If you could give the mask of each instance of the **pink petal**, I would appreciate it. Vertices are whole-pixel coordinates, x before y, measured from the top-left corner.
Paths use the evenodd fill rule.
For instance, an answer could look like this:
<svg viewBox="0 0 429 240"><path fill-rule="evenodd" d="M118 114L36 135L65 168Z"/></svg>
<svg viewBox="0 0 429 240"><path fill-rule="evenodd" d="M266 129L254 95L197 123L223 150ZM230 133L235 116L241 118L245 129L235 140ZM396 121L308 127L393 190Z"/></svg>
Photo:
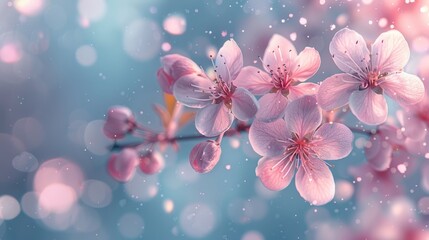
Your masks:
<svg viewBox="0 0 429 240"><path fill-rule="evenodd" d="M233 39L226 41L222 47L219 51L216 58L216 70L219 77L223 80L227 82L234 80L238 75L240 71L243 66L243 58L242 53L239 47Z"/></svg>
<svg viewBox="0 0 429 240"><path fill-rule="evenodd" d="M304 199L314 205L322 205L327 203L333 199L335 192L335 186L334 179L330 170L327 166L322 160L313 158L304 160L298 170L296 175L295 182L297 190Z"/></svg>
<svg viewBox="0 0 429 240"><path fill-rule="evenodd" d="M330 77L329 77L322 82L319 89L317 96L317 100L320 107L328 111L348 104L350 96L352 92L358 90L360 83L354 78L346 74L336 74Z"/></svg>
<svg viewBox="0 0 429 240"><path fill-rule="evenodd" d="M172 79L176 80L185 75L196 73L201 73L201 70L195 62L188 58L178 54L171 54L165 56L161 58L161 62L163 66L165 72L172 77Z"/></svg>
<svg viewBox="0 0 429 240"><path fill-rule="evenodd" d="M245 66L247 67L243 67L236 79L234 81L234 85L238 87L242 87L248 90L252 93L256 95L261 95L267 93L273 88L273 84L271 82L271 77L266 73L255 67L251 66Z"/></svg>
<svg viewBox="0 0 429 240"><path fill-rule="evenodd" d="M163 68L160 68L157 73L157 76L158 82L162 90L166 93L172 94L173 78L165 72Z"/></svg>
<svg viewBox="0 0 429 240"><path fill-rule="evenodd" d="M285 119L288 124L288 129L292 132L297 134L302 137L309 133L313 133L320 125L322 121L322 113L316 102L315 96L305 96L300 98L289 103L289 104L286 108Z"/></svg>
<svg viewBox="0 0 429 240"><path fill-rule="evenodd" d="M255 152L262 156L273 156L280 155L284 152L285 148L285 143L282 142L286 140L291 136L287 129L286 123L283 119L279 119L275 121L268 123L258 121L254 121L251 126L249 132L249 140L251 145Z"/></svg>
<svg viewBox="0 0 429 240"><path fill-rule="evenodd" d="M266 122L270 122L278 119L284 116L284 115L288 102L287 98L282 95L280 91L279 91L275 93L270 93L266 94L259 99L259 109L256 115L256 117L258 120Z"/></svg>
<svg viewBox="0 0 429 240"><path fill-rule="evenodd" d="M165 162L163 157L159 152L155 151L140 157L140 162L139 167L142 172L146 174L153 174L158 173L164 168Z"/></svg>
<svg viewBox="0 0 429 240"><path fill-rule="evenodd" d="M395 30L389 30L389 31L382 33L376 40L372 46L371 52L372 56L371 60L373 68L382 73L389 73L398 71L402 71L404 67L408 61L410 56L410 51L407 42L404 37L399 31Z"/></svg>
<svg viewBox="0 0 429 240"><path fill-rule="evenodd" d="M112 155L108 162L108 171L110 175L118 181L125 182L130 180L133 176L135 172L135 167L137 166L139 159L137 152L133 149L127 148L122 150L119 154L112 154Z"/></svg>
<svg viewBox="0 0 429 240"><path fill-rule="evenodd" d="M261 181L264 186L269 189L274 191L278 191L283 189L287 187L290 183L294 175L295 171L295 166L293 162L282 160L283 156L276 156L274 157L264 157L260 159L256 168L256 175ZM284 161L280 163L279 161Z"/></svg>
<svg viewBox="0 0 429 240"><path fill-rule="evenodd" d="M113 106L108 110L107 115L106 121L103 127L103 131L105 135L109 138L114 139L120 139L124 137L128 133L132 132L136 126L134 114L132 112L129 108L122 106Z"/></svg>
<svg viewBox="0 0 429 240"><path fill-rule="evenodd" d="M364 72L363 70L367 68L369 60L370 60L369 51L363 38L360 34L354 31L347 28L344 28L337 32L334 36L330 44L329 49L335 63L343 72L350 73L358 73L364 76Z"/></svg>
<svg viewBox="0 0 429 240"><path fill-rule="evenodd" d="M232 111L236 118L242 121L246 121L254 117L256 114L258 110L259 105L256 99L253 95L252 93L245 89L240 87L238 87L234 92L231 99L232 99Z"/></svg>
<svg viewBox="0 0 429 240"><path fill-rule="evenodd" d="M352 150L353 133L351 131L348 127L342 124L338 123L334 123L330 124L326 123L320 126L314 134L312 142L313 146L312 148L316 153L319 158L325 160L334 160L341 159L349 155Z"/></svg>
<svg viewBox="0 0 429 240"><path fill-rule="evenodd" d="M209 141L202 142L194 146L190 153L189 158L190 163L193 169L197 172L202 173L206 173L212 170L216 166L220 159L221 149L220 144L212 140L207 140Z"/></svg>
<svg viewBox="0 0 429 240"><path fill-rule="evenodd" d="M410 105L415 104L423 100L425 93L424 85L420 78L415 75L409 74L403 72L399 74L394 74L386 77L380 85L383 89L387 95L402 105Z"/></svg>
<svg viewBox="0 0 429 240"><path fill-rule="evenodd" d="M365 153L368 162L373 169L377 171L384 171L388 169L390 167L392 159L392 151L393 153L392 145L382 139L381 140L381 136L377 136L373 138L372 137L371 142L374 146L374 148L367 148L365 149Z"/></svg>
<svg viewBox="0 0 429 240"><path fill-rule="evenodd" d="M360 121L366 124L373 125L377 125L382 123L386 121L387 117L388 109L386 101L382 94L378 94L373 91L369 89L359 91L354 91L350 97L350 101L349 105L352 112Z"/></svg>
<svg viewBox="0 0 429 240"><path fill-rule="evenodd" d="M308 79L314 75L318 70L320 66L321 62L320 56L318 51L314 48L306 47L303 51L299 53L299 54L295 60L293 66L291 66L291 72L292 76L291 77L295 80L300 81L304 81Z"/></svg>
<svg viewBox="0 0 429 240"><path fill-rule="evenodd" d="M176 99L183 104L189 107L196 108L201 108L206 106L212 102L211 95L207 89L211 88L214 86L211 80L206 77L195 74L190 74L182 77L177 80L173 87L173 93Z"/></svg>
<svg viewBox="0 0 429 240"><path fill-rule="evenodd" d="M285 63L286 66L290 66L293 60L297 57L297 53L295 48L289 40L278 34L274 34L270 40L264 54L263 60L264 68L268 73L271 70L275 70L280 67L283 68Z"/></svg>
<svg viewBox="0 0 429 240"><path fill-rule="evenodd" d="M403 130L404 135L411 138L416 140L420 140L423 139L426 133L427 132L421 130L425 129L427 126L425 122L417 116L413 114L405 114L404 118L403 119L403 124L404 132Z"/></svg>
<svg viewBox="0 0 429 240"><path fill-rule="evenodd" d="M218 104L211 104L201 109L196 115L195 123L198 131L205 136L210 137L218 136L221 133L229 129L234 119L234 116L229 110L222 102Z"/></svg>
<svg viewBox="0 0 429 240"><path fill-rule="evenodd" d="M290 86L289 89L289 93L288 97L290 101L292 101L301 97L308 95L315 95L317 94L319 89L319 85L314 83L301 83L294 86Z"/></svg>

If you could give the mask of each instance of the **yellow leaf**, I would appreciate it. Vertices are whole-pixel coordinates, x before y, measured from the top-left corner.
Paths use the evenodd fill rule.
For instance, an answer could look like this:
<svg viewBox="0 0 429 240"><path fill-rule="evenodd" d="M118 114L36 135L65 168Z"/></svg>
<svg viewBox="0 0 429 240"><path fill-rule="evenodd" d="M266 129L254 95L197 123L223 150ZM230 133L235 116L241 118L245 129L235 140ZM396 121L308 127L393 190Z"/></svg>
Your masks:
<svg viewBox="0 0 429 240"><path fill-rule="evenodd" d="M167 110L169 113L171 117L173 114L174 109L176 105L176 100L173 95L165 93L164 95L164 99Z"/></svg>
<svg viewBox="0 0 429 240"><path fill-rule="evenodd" d="M179 128L183 126L187 123L194 118L195 114L195 112L184 112L181 117L179 121L179 125L178 123Z"/></svg>

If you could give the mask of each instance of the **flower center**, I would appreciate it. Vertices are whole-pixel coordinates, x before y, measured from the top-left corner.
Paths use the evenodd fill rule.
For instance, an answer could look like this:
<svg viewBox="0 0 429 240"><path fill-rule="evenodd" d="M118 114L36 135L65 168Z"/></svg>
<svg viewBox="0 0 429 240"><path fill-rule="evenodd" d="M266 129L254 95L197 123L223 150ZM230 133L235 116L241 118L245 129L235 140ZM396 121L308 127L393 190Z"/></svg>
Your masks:
<svg viewBox="0 0 429 240"><path fill-rule="evenodd" d="M232 83L227 83L222 80L216 79L215 81L214 79L215 85L215 86L211 92L212 97L215 104L220 104L218 103L224 102L225 106L230 109L232 108L232 102L231 98L236 88Z"/></svg>
<svg viewBox="0 0 429 240"><path fill-rule="evenodd" d="M387 73L381 73L377 71L369 71L366 75L366 76L363 80L361 85L359 88L359 90L364 90L368 88L369 88L378 94L382 94L382 89L380 86L383 80L381 79L387 76Z"/></svg>

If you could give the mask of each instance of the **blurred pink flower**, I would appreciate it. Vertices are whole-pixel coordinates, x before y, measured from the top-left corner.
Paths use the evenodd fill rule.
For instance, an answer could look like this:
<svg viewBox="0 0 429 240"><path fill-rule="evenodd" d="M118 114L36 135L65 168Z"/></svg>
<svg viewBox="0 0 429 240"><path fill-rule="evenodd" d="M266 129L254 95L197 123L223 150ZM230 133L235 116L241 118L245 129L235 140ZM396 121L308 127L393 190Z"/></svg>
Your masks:
<svg viewBox="0 0 429 240"><path fill-rule="evenodd" d="M402 123L405 135L410 138L414 140L423 140L426 134L427 134L427 130L429 125L429 87L428 80L424 81L426 93L422 101L416 104L408 106L408 107L404 112Z"/></svg>
<svg viewBox="0 0 429 240"><path fill-rule="evenodd" d="M243 65L243 57L240 49L234 40L228 40L219 51L215 61L215 71L218 76L213 80L203 73L196 73L184 75L175 82L173 89L174 95L178 101L187 106L193 108L200 108L196 116L196 128L202 134L209 137L217 136L229 129L235 117L240 120L245 121L255 116L258 109L258 103L254 95L244 88L235 86L233 82L239 73Z"/></svg>
<svg viewBox="0 0 429 240"><path fill-rule="evenodd" d="M112 139L120 139L124 137L128 133L132 132L136 126L135 118L132 112L129 108L122 106L113 106L108 110L107 114L107 118L103 128L104 134L108 137Z"/></svg>
<svg viewBox="0 0 429 240"><path fill-rule="evenodd" d="M140 161L139 165L140 169L143 173L149 174L153 174L158 173L163 169L165 164L164 159L160 153L156 151L152 152L149 152L142 156L140 156Z"/></svg>
<svg viewBox="0 0 429 240"><path fill-rule="evenodd" d="M249 66L243 68L235 81L236 85L247 89L255 95L263 95L259 100L260 108L256 116L257 119L266 122L270 122L283 117L288 102L306 95L313 95L317 93L319 85L312 83L302 83L314 75L320 67L321 60L318 51L313 48L307 47L298 55L296 50L292 43L281 35L275 34L272 37L265 51L262 62L266 73L255 67Z"/></svg>
<svg viewBox="0 0 429 240"><path fill-rule="evenodd" d="M401 33L396 30L392 30L382 33L371 46L371 51L369 51L363 38L360 34L350 29L344 28L336 33L330 44L329 49L335 63L344 73L340 74L336 74L326 79L322 82L317 96L318 102L323 109L330 110L349 104L352 113L361 121L367 124L376 125L385 122L388 114L388 109L384 93L402 105L410 105L415 104L422 100L424 95L424 86L419 77L403 72L404 67L408 61L410 56L410 51L407 42Z"/></svg>
<svg viewBox="0 0 429 240"><path fill-rule="evenodd" d="M371 167L375 170L380 171L384 171L391 167L392 158L395 152L406 151L405 146L405 142L406 138L400 129L392 125L387 124L383 124L378 127L377 132L370 137L369 142L365 149L365 154L368 162Z"/></svg>
<svg viewBox="0 0 429 240"><path fill-rule="evenodd" d="M127 148L122 150L119 154L112 154L108 162L108 171L111 176L118 181L125 182L129 181L133 176L135 172L135 169L139 162L139 158L138 154L136 150L129 148Z"/></svg>
<svg viewBox="0 0 429 240"><path fill-rule="evenodd" d="M256 174L267 188L277 191L283 189L289 185L294 175L295 168L298 168L295 181L297 190L304 199L315 205L321 205L327 203L334 197L335 187L334 180L332 174L324 160L334 160L343 158L349 155L352 149L353 134L345 125L338 123L328 123L322 124L322 115L321 110L317 105L316 100L314 96L305 96L291 102L286 108L285 117L288 121L281 119L268 123L259 121L255 121L250 128L249 137L250 142L253 148L259 155L264 156L260 159L256 170Z"/></svg>
<svg viewBox="0 0 429 240"><path fill-rule="evenodd" d="M221 148L218 142L211 140L207 140L209 141L202 142L194 146L190 153L189 160L191 165L194 170L200 173L206 173L210 171L215 167L218 162L220 158L221 152Z"/></svg>
<svg viewBox="0 0 429 240"><path fill-rule="evenodd" d="M202 70L198 66L195 62L188 58L178 54L171 54L165 56L161 58L162 67L158 70L157 74L157 78L162 90L166 93L172 94L172 89L175 82L177 80L181 77L188 74L203 74Z"/></svg>

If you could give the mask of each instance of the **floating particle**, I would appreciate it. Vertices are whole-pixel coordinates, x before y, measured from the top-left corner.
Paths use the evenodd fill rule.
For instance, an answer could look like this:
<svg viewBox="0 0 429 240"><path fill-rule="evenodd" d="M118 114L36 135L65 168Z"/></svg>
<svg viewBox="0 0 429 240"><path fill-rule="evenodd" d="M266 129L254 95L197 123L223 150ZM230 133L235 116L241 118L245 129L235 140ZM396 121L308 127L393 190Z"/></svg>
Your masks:
<svg viewBox="0 0 429 240"><path fill-rule="evenodd" d="M302 25L306 25L307 23L307 19L303 17L302 16L299 20L299 23Z"/></svg>
<svg viewBox="0 0 429 240"><path fill-rule="evenodd" d="M75 56L78 63L83 66L87 67L91 66L96 62L97 58L97 53L94 47L93 47L89 45L82 45L84 46L80 46L76 51Z"/></svg>
<svg viewBox="0 0 429 240"><path fill-rule="evenodd" d="M387 26L388 22L386 18L380 18L378 22L379 26L379 27L383 28Z"/></svg>
<svg viewBox="0 0 429 240"><path fill-rule="evenodd" d="M163 204L164 211L167 213L171 213L174 209L174 202L172 200L168 199L166 199Z"/></svg>
<svg viewBox="0 0 429 240"><path fill-rule="evenodd" d="M428 6L423 6L420 8L420 12L423 13L427 13L429 10Z"/></svg>
<svg viewBox="0 0 429 240"><path fill-rule="evenodd" d="M406 172L407 168L408 167L404 164L400 164L396 166L398 167L397 168L400 173L404 174Z"/></svg>
<svg viewBox="0 0 429 240"><path fill-rule="evenodd" d="M174 14L169 16L164 20L163 25L164 30L173 35L179 35L183 34L186 30L186 24L187 26L186 20L184 16L178 14Z"/></svg>
<svg viewBox="0 0 429 240"><path fill-rule="evenodd" d="M22 57L22 51L20 45L17 43L7 43L0 47L0 61L4 62L5 63L15 63L19 61Z"/></svg>
<svg viewBox="0 0 429 240"><path fill-rule="evenodd" d="M230 166L229 164L225 166L226 171L227 170L230 170L231 168L231 164Z"/></svg>
<svg viewBox="0 0 429 240"><path fill-rule="evenodd" d="M320 5L323 5L327 2L325 0L321 0L319 1Z"/></svg>
<svg viewBox="0 0 429 240"><path fill-rule="evenodd" d="M227 31L222 31L221 34L222 37L226 37L227 35Z"/></svg>
<svg viewBox="0 0 429 240"><path fill-rule="evenodd" d="M335 199L343 201L346 201L350 199L353 195L354 191L354 186L349 182L344 180L340 180L336 182L335 187Z"/></svg>
<svg viewBox="0 0 429 240"><path fill-rule="evenodd" d="M162 43L161 48L164 52L166 52L170 51L172 47L171 48L171 44L167 42L163 42L165 43Z"/></svg>
<svg viewBox="0 0 429 240"><path fill-rule="evenodd" d="M335 24L331 24L330 26L330 30L333 31L335 28L336 30L336 25Z"/></svg>
<svg viewBox="0 0 429 240"><path fill-rule="evenodd" d="M293 42L294 41L297 39L297 34L298 33L294 32L290 34L290 38Z"/></svg>

